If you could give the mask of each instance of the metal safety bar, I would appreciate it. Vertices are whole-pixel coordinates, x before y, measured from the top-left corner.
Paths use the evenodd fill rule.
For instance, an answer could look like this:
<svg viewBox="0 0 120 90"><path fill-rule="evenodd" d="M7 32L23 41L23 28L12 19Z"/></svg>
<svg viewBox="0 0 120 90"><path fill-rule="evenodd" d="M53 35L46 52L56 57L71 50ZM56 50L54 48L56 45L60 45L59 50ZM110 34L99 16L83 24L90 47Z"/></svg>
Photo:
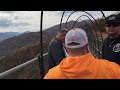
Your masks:
<svg viewBox="0 0 120 90"><path fill-rule="evenodd" d="M6 71L2 73L0 73L0 79L2 79L15 72L23 68L32 63L33 63L38 60L38 57L37 57L33 59L24 63L17 66ZM45 54L42 55L45 56L49 53L45 53Z"/></svg>

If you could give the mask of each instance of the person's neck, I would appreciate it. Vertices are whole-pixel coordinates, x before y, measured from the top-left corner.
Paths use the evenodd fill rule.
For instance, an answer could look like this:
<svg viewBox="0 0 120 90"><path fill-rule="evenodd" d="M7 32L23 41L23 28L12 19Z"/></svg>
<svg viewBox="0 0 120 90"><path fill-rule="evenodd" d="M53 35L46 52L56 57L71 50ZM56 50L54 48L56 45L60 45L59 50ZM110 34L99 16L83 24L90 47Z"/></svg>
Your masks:
<svg viewBox="0 0 120 90"><path fill-rule="evenodd" d="M120 36L118 35L109 35L110 39L114 39L115 38Z"/></svg>
<svg viewBox="0 0 120 90"><path fill-rule="evenodd" d="M61 42L63 41L58 37L55 38L55 39Z"/></svg>
<svg viewBox="0 0 120 90"><path fill-rule="evenodd" d="M75 54L68 55L73 57L78 56L82 56L88 53L87 52Z"/></svg>

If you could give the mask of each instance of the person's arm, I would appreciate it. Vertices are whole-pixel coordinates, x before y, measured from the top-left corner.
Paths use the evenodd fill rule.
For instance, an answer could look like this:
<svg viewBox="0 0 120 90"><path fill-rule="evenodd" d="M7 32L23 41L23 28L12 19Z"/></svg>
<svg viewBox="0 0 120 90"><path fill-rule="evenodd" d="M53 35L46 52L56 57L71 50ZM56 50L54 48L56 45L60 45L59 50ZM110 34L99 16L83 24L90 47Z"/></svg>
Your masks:
<svg viewBox="0 0 120 90"><path fill-rule="evenodd" d="M102 47L102 59L106 59L107 50L108 46L109 38L107 37L104 41Z"/></svg>
<svg viewBox="0 0 120 90"><path fill-rule="evenodd" d="M48 70L48 74L47 72L43 79L52 79L52 75Z"/></svg>
<svg viewBox="0 0 120 90"><path fill-rule="evenodd" d="M63 46L59 44L55 44L52 48L52 55L54 59L54 61L56 64L57 66L64 57L65 59L65 52L63 50Z"/></svg>
<svg viewBox="0 0 120 90"><path fill-rule="evenodd" d="M104 59L104 45L103 43L102 50L102 59Z"/></svg>
<svg viewBox="0 0 120 90"><path fill-rule="evenodd" d="M113 74L115 75L113 75L114 79L120 79L120 65L119 65L114 62L115 63L113 63L109 66L113 67L111 68L110 69L112 73Z"/></svg>

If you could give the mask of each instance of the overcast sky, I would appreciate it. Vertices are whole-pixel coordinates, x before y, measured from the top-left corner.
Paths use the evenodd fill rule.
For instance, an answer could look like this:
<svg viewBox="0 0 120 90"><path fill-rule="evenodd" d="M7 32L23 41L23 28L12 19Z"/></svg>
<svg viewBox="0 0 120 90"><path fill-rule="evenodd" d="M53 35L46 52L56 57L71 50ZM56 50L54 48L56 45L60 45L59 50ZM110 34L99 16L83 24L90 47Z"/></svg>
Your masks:
<svg viewBox="0 0 120 90"><path fill-rule="evenodd" d="M40 16L41 12L39 11L0 11L0 32L21 32L30 31L34 32L39 31L40 27ZM62 15L63 11L44 11L43 14L43 30L58 24L60 24L60 22ZM79 11L71 15L71 16L68 21L75 20L80 16L82 15L86 15L90 17L93 20L89 15L83 12ZM86 11L89 12L95 19L103 17L102 16L102 15L100 11ZM65 23L67 19L67 17L74 11L66 11L64 15L63 20L62 22ZM115 11L103 11L106 17L107 16L111 14L117 12ZM84 16L80 18L79 21L86 19L88 19L88 18Z"/></svg>

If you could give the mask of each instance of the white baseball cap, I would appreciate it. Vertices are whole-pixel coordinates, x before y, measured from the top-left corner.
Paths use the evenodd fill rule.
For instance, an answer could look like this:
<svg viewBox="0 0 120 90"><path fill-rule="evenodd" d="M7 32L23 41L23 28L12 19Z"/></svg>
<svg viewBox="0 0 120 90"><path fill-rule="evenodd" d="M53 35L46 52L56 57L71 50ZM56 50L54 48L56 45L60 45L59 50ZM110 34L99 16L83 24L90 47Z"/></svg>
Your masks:
<svg viewBox="0 0 120 90"><path fill-rule="evenodd" d="M88 38L86 32L82 29L78 28L74 28L72 29L66 34L65 41L65 46L68 48L79 48L85 46L88 42ZM77 43L74 45L70 45L73 43Z"/></svg>

